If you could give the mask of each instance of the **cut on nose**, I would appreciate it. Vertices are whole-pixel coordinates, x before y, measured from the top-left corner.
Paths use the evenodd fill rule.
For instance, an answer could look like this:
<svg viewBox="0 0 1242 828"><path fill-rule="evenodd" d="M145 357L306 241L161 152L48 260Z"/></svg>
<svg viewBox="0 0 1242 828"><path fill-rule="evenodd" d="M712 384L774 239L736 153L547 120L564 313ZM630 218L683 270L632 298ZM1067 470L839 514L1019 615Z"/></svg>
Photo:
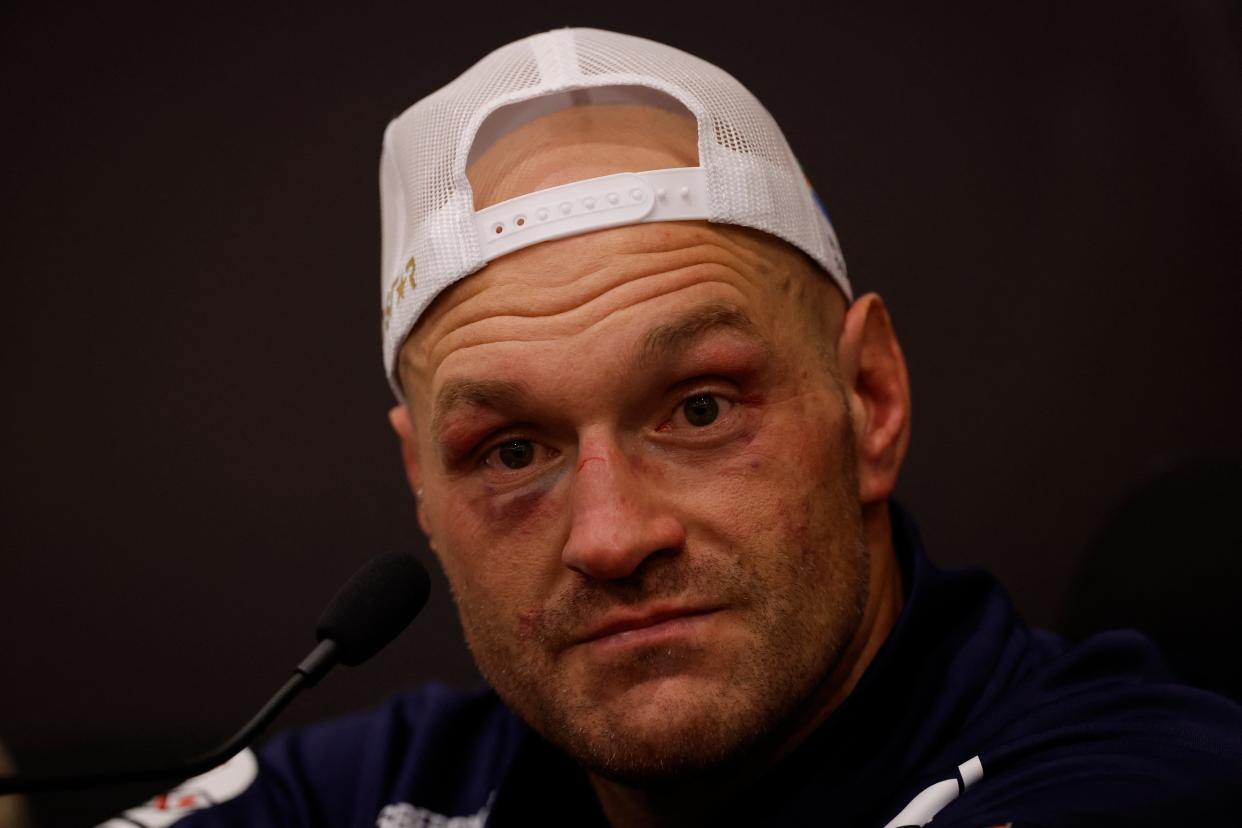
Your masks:
<svg viewBox="0 0 1242 828"><path fill-rule="evenodd" d="M592 454L579 464L573 483L571 532L562 555L565 565L587 577L602 580L613 580L628 577L650 556L665 550L679 551L684 545L685 533L680 521L659 502L619 455Z"/></svg>

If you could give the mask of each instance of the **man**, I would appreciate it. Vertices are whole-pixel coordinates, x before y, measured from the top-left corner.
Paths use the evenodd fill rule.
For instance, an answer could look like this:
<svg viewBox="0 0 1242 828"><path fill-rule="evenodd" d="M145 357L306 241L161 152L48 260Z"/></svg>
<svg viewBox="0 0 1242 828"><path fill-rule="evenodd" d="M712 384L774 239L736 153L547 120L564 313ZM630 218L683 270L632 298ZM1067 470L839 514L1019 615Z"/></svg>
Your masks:
<svg viewBox="0 0 1242 828"><path fill-rule="evenodd" d="M910 436L910 395L903 356L881 299L852 294L833 232L772 118L735 80L713 66L660 44L605 32L565 29L503 47L393 122L386 135L382 170L385 363L400 403L390 412L423 528L449 579L472 653L494 692L465 695L424 687L374 712L294 732L182 789L223 804L196 812L183 824L528 825L842 824L847 826L1149 824L1235 818L1242 763L1242 714L1224 699L1169 683L1147 643L1129 635L1104 636L1077 647L1022 625L993 581L980 573L943 573L928 565L912 522L890 499Z"/></svg>

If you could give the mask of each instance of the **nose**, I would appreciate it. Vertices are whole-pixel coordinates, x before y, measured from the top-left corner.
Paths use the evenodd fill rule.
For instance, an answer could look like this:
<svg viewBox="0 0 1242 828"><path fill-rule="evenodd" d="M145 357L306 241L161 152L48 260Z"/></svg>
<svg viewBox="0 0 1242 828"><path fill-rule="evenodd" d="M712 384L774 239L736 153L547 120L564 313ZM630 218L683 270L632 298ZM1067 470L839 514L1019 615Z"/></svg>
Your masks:
<svg viewBox="0 0 1242 828"><path fill-rule="evenodd" d="M633 574L643 561L656 553L667 550L680 551L685 544L685 532L680 520L661 504L641 475L616 447L596 444L588 451L585 446L574 477L571 503L572 519L571 532L561 556L566 566L592 579L607 580L621 579Z"/></svg>

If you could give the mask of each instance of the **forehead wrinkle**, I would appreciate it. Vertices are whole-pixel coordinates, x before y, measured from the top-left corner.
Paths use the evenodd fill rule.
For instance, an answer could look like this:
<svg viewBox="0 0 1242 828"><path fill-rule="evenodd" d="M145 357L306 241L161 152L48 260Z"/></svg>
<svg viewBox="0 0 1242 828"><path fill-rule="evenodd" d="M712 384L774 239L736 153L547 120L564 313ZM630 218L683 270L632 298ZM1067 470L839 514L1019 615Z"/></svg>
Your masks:
<svg viewBox="0 0 1242 828"><path fill-rule="evenodd" d="M526 308L553 305L567 306L582 305L583 285L600 295L621 286L614 283L620 270L625 282L634 281L624 273L635 261L649 270L707 261L714 261L738 273L751 275L750 282L771 277L770 240L761 233L744 228L697 222L675 222L606 230L545 243L512 253L476 274L451 286L432 303L399 351L399 372L408 402L413 404L421 377L431 382L438 362L447 358L445 340L457 338L453 334L466 324L505 314L513 300L507 295L515 286L525 293ZM561 260L578 261L577 273L562 274L547 265ZM527 280L512 277L525 269L533 274ZM548 276L560 281L547 286Z"/></svg>
<svg viewBox="0 0 1242 828"><path fill-rule="evenodd" d="M508 309L500 313L481 313L447 333L436 342L429 354L432 364L441 364L452 354L490 342L489 328L496 323L506 324L504 339L508 341L543 341L587 332L616 313L640 306L646 302L699 286L716 285L736 288L736 269L720 263L702 261L688 266L636 276L614 283L584 301L577 297L554 303L547 309L536 307L522 314ZM659 285L652 285L649 280L661 279Z"/></svg>
<svg viewBox="0 0 1242 828"><path fill-rule="evenodd" d="M524 316L549 315L581 305L626 282L667 271L671 272L697 264L721 264L733 270L758 269L746 250L720 235L704 241L697 233L689 241L670 237L660 227L620 228L543 244L513 253L467 280L475 282L473 289L460 295L450 307L442 307L431 325L433 329L457 329L497 314L497 308L513 303L508 294L515 290L522 292L523 307L535 311ZM645 250L625 250L624 244L633 240L617 237L628 230L642 230ZM576 262L569 273L560 274L546 265L549 259L556 264L565 259Z"/></svg>
<svg viewBox="0 0 1242 828"><path fill-rule="evenodd" d="M733 289L733 285L727 282L717 281L707 282L700 281L671 291L662 292L619 309L618 312L622 313L634 310L648 303L705 285L715 285ZM445 359L463 354L473 349L496 344L494 340L486 339L485 340L456 347ZM509 335L503 342L510 343L516 342L531 343L553 342L561 337L555 336L535 336L520 338ZM608 313L575 333L574 336L581 336L587 334L598 325L606 321L612 314ZM749 332L755 341L761 341L757 327L749 324ZM687 338L701 334L705 330L701 330ZM692 313L686 316L698 316ZM697 318L692 324L698 323ZM738 326L735 330L742 330ZM637 359L646 358L641 356Z"/></svg>

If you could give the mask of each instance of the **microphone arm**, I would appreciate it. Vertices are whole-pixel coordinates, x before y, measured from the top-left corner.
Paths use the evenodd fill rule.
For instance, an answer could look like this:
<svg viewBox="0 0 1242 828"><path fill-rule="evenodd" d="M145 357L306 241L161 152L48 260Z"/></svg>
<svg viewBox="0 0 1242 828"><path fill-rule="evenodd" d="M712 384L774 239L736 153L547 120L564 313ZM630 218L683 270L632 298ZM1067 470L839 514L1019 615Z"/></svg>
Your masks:
<svg viewBox="0 0 1242 828"><path fill-rule="evenodd" d="M173 779L180 781L212 769L240 752L305 688L314 686L337 663L356 667L387 645L409 625L426 603L430 589L429 575L413 556L393 551L374 556L343 585L321 615L316 631L317 645L295 669L294 674L252 719L225 743L200 757L161 767L123 771L110 770L66 775L0 777L0 796L13 793L88 788L125 783Z"/></svg>
<svg viewBox="0 0 1242 828"><path fill-rule="evenodd" d="M34 793L56 790L80 790L110 785L169 780L181 781L205 772L226 762L250 744L293 700L302 690L314 686L338 661L338 646L330 639L325 639L298 665L293 674L285 683L249 721L227 741L210 751L178 764L141 769L97 771L85 773L38 776L14 776L0 777L0 796L18 793Z"/></svg>

